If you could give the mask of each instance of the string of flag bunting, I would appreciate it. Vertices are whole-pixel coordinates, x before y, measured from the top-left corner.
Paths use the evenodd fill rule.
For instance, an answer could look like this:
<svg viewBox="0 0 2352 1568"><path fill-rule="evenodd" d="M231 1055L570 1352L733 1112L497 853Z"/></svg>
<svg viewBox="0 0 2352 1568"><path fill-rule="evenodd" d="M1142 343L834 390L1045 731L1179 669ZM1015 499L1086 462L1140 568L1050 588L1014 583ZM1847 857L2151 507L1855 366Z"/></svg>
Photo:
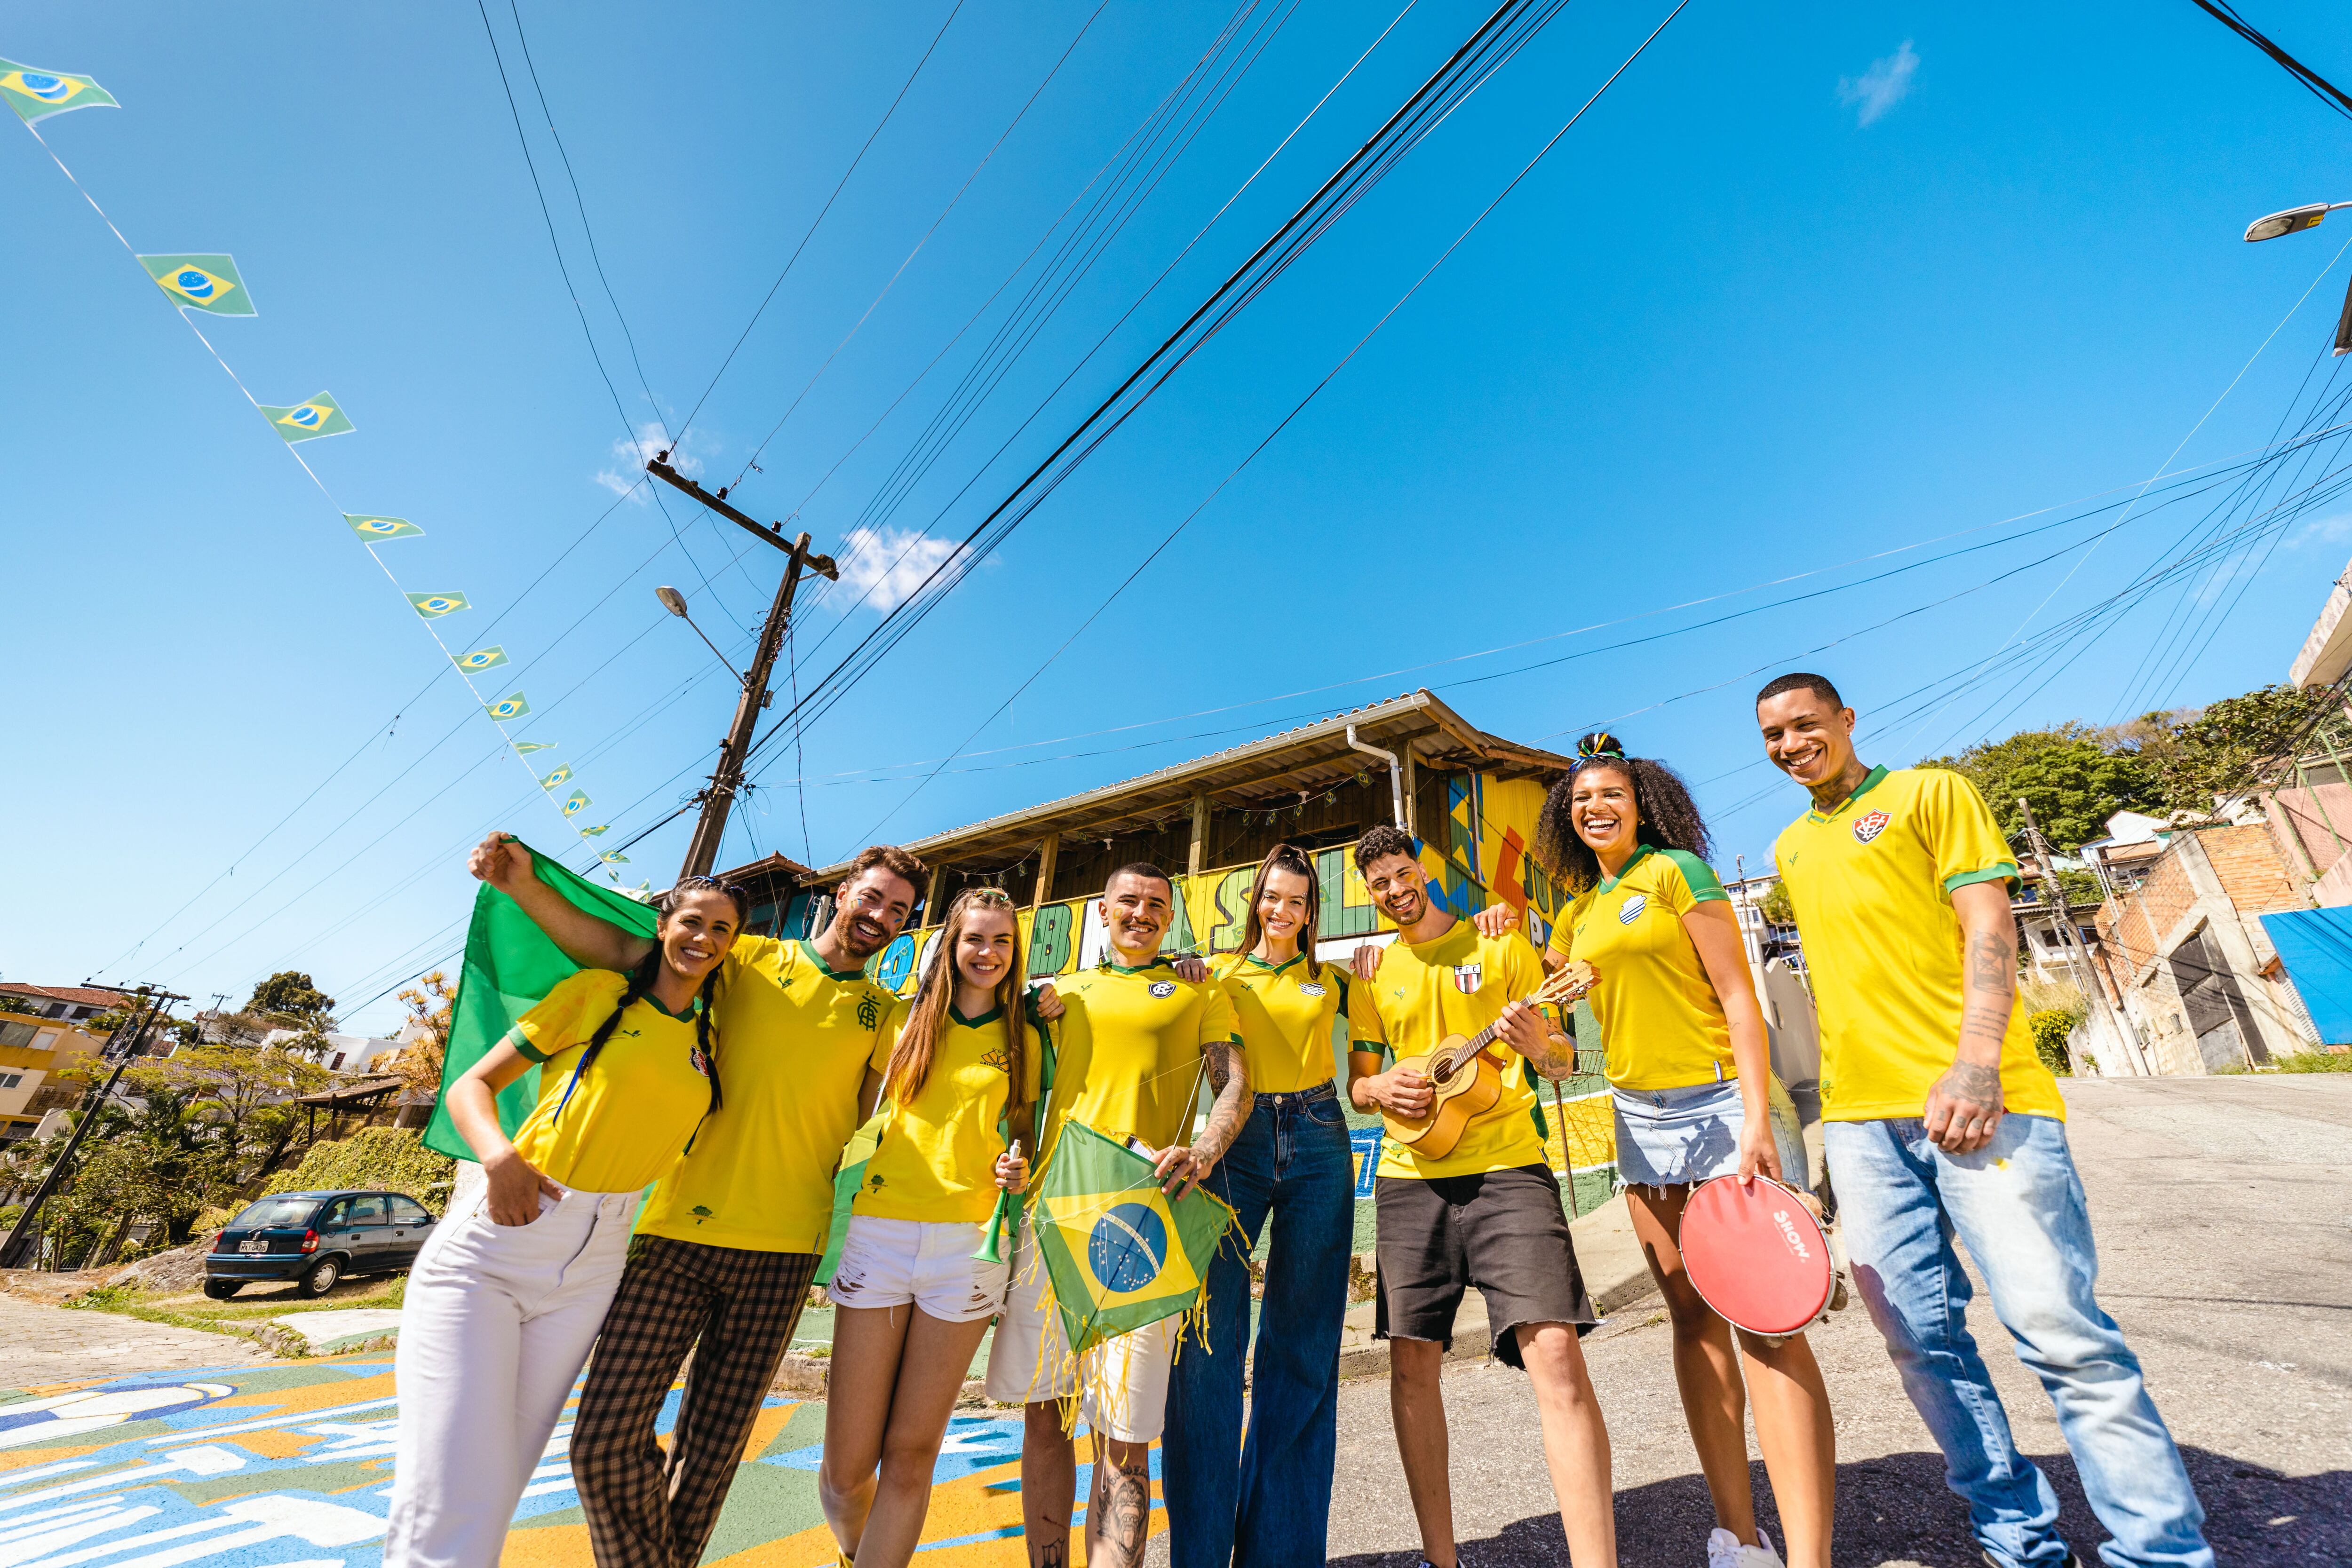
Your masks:
<svg viewBox="0 0 2352 1568"><path fill-rule="evenodd" d="M265 421L423 625L519 761L562 817L590 846L610 825L578 825L593 801L575 782L570 764L541 775L532 755L557 748L558 742L520 738L512 727L532 713L527 695L520 688L500 696L476 679L511 663L502 644L460 652L442 634L441 620L474 608L463 591L409 591L378 548L392 541L424 537L426 529L402 517L343 511L327 484L297 446L301 443L352 433L358 428L332 394L325 390L290 406L265 404L254 396L195 320L198 314L223 319L254 318L259 313L232 255L214 253L140 254L42 134L37 122L77 109L122 107L115 98L88 75L45 70L0 58L0 92L25 127L171 304L226 375ZM626 855L609 850L599 855L615 883Z"/></svg>

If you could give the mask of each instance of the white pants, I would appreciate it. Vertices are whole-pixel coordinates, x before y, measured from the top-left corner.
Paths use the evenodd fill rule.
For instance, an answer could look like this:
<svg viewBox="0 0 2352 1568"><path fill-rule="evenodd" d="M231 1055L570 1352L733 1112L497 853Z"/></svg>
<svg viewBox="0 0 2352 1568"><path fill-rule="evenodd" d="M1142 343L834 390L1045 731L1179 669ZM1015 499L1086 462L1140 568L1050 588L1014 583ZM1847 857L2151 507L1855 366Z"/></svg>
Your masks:
<svg viewBox="0 0 2352 1568"><path fill-rule="evenodd" d="M639 1194L567 1192L559 1199L541 1198L541 1215L528 1226L502 1227L490 1219L480 1166L464 1162L449 1209L428 1239L408 1276L396 1348L397 1447L383 1568L496 1568L515 1509L542 1458L620 1281Z"/></svg>

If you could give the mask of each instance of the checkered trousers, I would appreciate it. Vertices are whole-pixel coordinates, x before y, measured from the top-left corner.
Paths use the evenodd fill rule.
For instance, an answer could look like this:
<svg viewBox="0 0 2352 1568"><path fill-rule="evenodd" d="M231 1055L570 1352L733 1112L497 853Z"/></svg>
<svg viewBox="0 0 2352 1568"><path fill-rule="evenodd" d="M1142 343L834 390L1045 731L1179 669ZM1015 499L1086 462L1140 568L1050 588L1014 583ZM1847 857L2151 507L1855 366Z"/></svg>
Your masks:
<svg viewBox="0 0 2352 1568"><path fill-rule="evenodd" d="M571 1462L597 1568L695 1568L716 1524L749 1433L805 1301L819 1256L719 1248L641 1234L632 1241L627 1266L595 1345L570 1445ZM656 1419L690 1346L695 1353L667 1454L656 1442Z"/></svg>

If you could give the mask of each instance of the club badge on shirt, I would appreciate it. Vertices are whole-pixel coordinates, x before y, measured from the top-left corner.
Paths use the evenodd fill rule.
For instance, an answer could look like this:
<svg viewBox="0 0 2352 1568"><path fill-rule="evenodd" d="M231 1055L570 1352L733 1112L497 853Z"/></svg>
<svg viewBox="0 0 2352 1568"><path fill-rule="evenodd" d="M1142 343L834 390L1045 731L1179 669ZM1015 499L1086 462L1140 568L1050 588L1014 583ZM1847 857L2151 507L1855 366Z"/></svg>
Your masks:
<svg viewBox="0 0 2352 1568"><path fill-rule="evenodd" d="M1646 909L1646 895L1635 894L1626 900L1617 917L1621 925L1631 925Z"/></svg>
<svg viewBox="0 0 2352 1568"><path fill-rule="evenodd" d="M1454 966L1452 971L1454 982L1456 989L1466 994L1475 994L1480 988L1483 976L1483 966L1479 962Z"/></svg>
<svg viewBox="0 0 2352 1568"><path fill-rule="evenodd" d="M1174 995L1177 988L1174 983L1163 980L1150 984L1148 991L1152 998L1164 999Z"/></svg>
<svg viewBox="0 0 2352 1568"><path fill-rule="evenodd" d="M1853 831L1857 841L1866 844L1874 841L1891 822L1891 817L1885 810L1874 810L1858 818L1853 823Z"/></svg>
<svg viewBox="0 0 2352 1568"><path fill-rule="evenodd" d="M1321 998L1328 994L1327 988L1319 984L1301 981L1297 987L1301 995L1312 998Z"/></svg>

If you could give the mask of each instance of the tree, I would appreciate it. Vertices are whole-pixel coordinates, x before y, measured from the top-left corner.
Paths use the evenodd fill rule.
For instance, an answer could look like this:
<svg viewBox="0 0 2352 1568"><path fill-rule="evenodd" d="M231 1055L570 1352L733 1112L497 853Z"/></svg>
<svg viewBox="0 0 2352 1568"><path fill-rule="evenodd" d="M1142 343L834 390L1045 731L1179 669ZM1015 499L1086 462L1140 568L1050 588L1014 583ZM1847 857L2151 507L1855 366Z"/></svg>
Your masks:
<svg viewBox="0 0 2352 1568"><path fill-rule="evenodd" d="M2070 721L2054 728L2019 732L2002 740L1975 744L1957 755L1923 760L1918 766L1945 768L1966 776L1979 789L2007 833L2021 833L2025 823L2016 803L2021 794L2030 801L2044 835L2059 849L2070 851L2105 834L2105 821L2116 811L2158 805L2160 794L2149 767L2140 757L2148 732L2128 733L2134 727L2108 730Z"/></svg>
<svg viewBox="0 0 2352 1568"><path fill-rule="evenodd" d="M403 1101L429 1102L437 1097L441 1086L456 991L441 970L424 976L419 988L402 990L397 997L408 1012L407 1026L415 1030L414 1038L387 1065L404 1081Z"/></svg>
<svg viewBox="0 0 2352 1568"><path fill-rule="evenodd" d="M327 1031L333 1030L335 999L320 992L308 974L291 970L277 972L256 986L244 1011L267 1017L285 1027Z"/></svg>
<svg viewBox="0 0 2352 1568"><path fill-rule="evenodd" d="M1792 904L1784 883L1776 880L1756 904L1769 925L1782 927L1793 926L1797 924Z"/></svg>
<svg viewBox="0 0 2352 1568"><path fill-rule="evenodd" d="M2341 698L2329 688L2299 689L2283 685L2273 685L2212 704L2174 727L2175 751L2159 765L2157 786L2165 803L2176 810L2208 815L2221 800L2250 790L2303 745L2314 722L2339 711Z"/></svg>

